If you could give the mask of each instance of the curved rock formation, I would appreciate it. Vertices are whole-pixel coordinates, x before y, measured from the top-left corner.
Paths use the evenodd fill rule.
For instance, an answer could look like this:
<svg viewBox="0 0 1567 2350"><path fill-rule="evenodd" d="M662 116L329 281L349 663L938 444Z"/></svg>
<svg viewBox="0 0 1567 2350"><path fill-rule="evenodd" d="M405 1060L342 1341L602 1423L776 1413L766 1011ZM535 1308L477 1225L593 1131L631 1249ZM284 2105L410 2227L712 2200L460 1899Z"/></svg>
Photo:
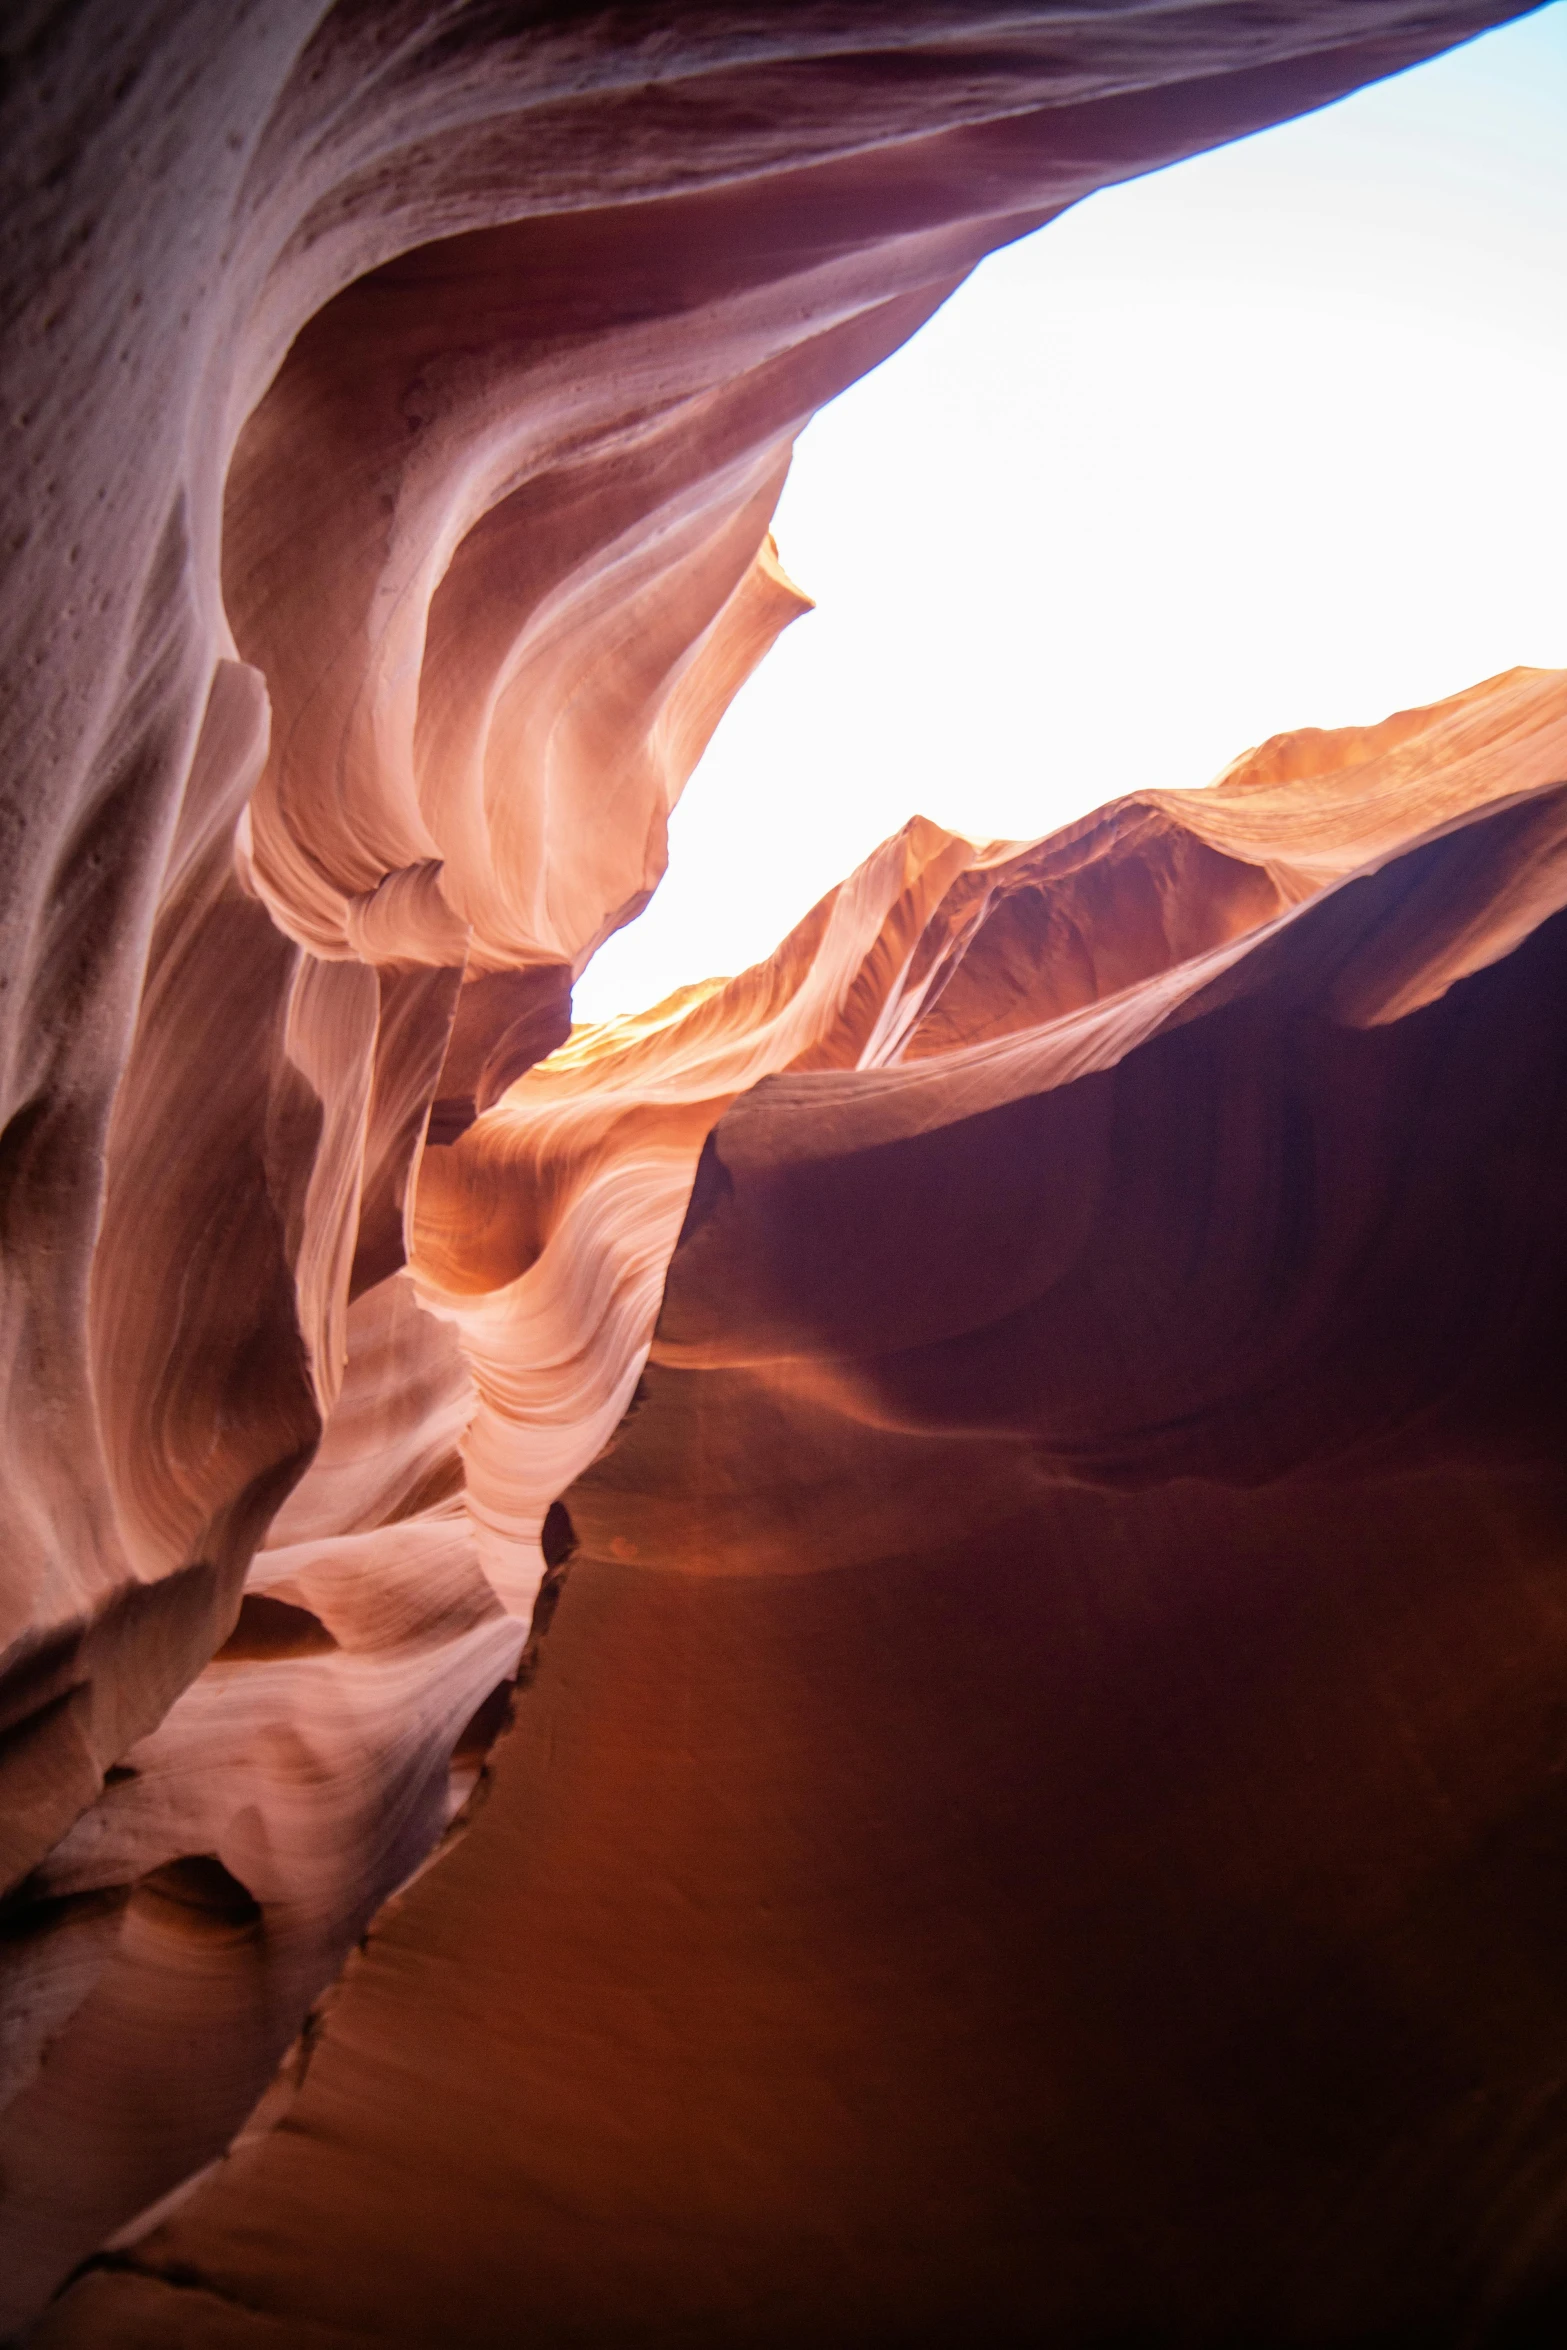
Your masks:
<svg viewBox="0 0 1567 2350"><path fill-rule="evenodd" d="M753 973L580 1038L520 1081L452 1150L426 1210L448 1243L431 1301L464 1333L484 1398L469 1448L479 1507L563 1440L493 1369L549 1323L594 1331L611 1405L644 1358L658 1251L702 1151L636 1410L565 1503L580 1544L536 1679L463 1843L385 1913L266 2112L204 2192L66 2295L45 2342L508 2342L521 2298L540 2341L1536 2341L1567 2313L1567 2246L1552 2214L1567 2128L1549 2082L1567 2011L1552 1953L1560 1933L1564 1249L1556 1207L1567 1148L1567 675L1520 672L1365 732L1280 737L1200 795L1141 793L1041 844L980 849L916 822Z"/></svg>
<svg viewBox="0 0 1567 2350"><path fill-rule="evenodd" d="M7 33L8 526L4 1212L8 1526L0 1760L6 1867L0 2325L21 2326L93 2255L38 2335L63 2342L745 2340L1498 2339L1556 2293L1553 1922L1557 1372L1563 681L1523 672L1358 735L1282 737L1200 795L1142 793L1043 843L972 845L916 819L754 971L597 1030L568 1032L571 980L658 882L669 810L728 698L801 603L766 534L794 435L818 404L907 336L983 253L1096 187L1304 108L1518 11L1502 4L867 7L501 11L304 4L249 17L180 0L154 13L27 11ZM329 2006L305 2016L400 1886ZM484 1757L528 1685L492 1783Z"/></svg>

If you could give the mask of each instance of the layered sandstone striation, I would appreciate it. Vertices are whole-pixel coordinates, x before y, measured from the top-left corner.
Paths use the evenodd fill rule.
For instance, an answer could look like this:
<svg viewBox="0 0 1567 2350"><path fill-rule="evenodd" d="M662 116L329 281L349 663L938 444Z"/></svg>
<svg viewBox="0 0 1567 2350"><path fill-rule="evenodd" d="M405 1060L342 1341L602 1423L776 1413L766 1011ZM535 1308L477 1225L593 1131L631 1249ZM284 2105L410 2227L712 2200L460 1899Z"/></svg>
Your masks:
<svg viewBox="0 0 1567 2350"><path fill-rule="evenodd" d="M908 336L982 254L1096 187L1318 102L1516 11L1505 5L624 9L269 8L257 19L175 1L154 13L26 11L6 33L8 379L19 456L8 472L4 1221L7 1551L1 1591L0 2326L26 2326L85 2260L37 2338L86 2343L933 2340L1513 2340L1557 2306L1560 1703L1561 905L1567 898L1567 685L1523 671L1357 734L1282 736L1199 795L1144 791L1043 842L975 845L916 818L754 970L597 1029L570 1029L571 981L659 881L670 808L731 694L803 602L766 534L795 433L822 401Z"/></svg>
<svg viewBox="0 0 1567 2350"><path fill-rule="evenodd" d="M521 2303L540 2341L1536 2341L1559 2322L1566 2257L1549 2186L1567 2146L1550 2070L1567 2014L1552 1954L1560 1933L1564 1248L1556 1207L1567 1145L1567 674L1519 672L1366 731L1279 737L1199 795L1140 793L1041 843L976 846L916 821L754 971L573 1039L439 1153L410 1276L477 1368L467 1467L481 1541L513 1540L547 1474L640 1384L608 1453L566 1492L559 1606L466 1836L383 1914L253 2125L211 2182L65 2295L46 2343L510 2342ZM583 1334L570 1379L545 1380L551 1328Z"/></svg>

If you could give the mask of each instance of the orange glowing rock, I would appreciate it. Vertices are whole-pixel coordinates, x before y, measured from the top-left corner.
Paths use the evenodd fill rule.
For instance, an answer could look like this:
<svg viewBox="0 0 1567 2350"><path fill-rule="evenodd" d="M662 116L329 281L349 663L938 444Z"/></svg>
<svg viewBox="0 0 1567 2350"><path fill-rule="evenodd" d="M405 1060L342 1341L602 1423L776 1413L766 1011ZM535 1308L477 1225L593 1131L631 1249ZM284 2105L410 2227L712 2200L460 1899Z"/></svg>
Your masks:
<svg viewBox="0 0 1567 2350"><path fill-rule="evenodd" d="M7 467L4 1175L7 1560L0 1641L5 2027L0 2049L0 2325L52 2344L1254 2340L1511 2342L1558 2321L1559 1590L1564 679L1520 671L1361 732L1280 737L1198 795L1142 791L1043 842L974 844L914 818L755 969L597 1028L570 1027L570 984L660 880L669 812L729 698L803 604L767 534L795 435L820 404L909 336L981 256L1097 187L1313 106L1519 11L1504 0L1221 0L1175 9L762 6L546 12L110 10L42 18L1 115L8 164Z"/></svg>

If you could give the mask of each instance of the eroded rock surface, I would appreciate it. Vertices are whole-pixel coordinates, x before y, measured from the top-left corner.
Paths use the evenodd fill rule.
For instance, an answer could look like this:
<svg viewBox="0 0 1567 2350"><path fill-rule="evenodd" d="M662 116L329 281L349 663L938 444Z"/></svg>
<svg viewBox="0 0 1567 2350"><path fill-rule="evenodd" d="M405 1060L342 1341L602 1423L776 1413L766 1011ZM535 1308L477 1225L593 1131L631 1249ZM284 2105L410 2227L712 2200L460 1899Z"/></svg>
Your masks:
<svg viewBox="0 0 1567 2350"><path fill-rule="evenodd" d="M933 2340L1514 2340L1557 2307L1560 1645L1561 940L1567 687L1527 671L1357 734L1280 737L1201 795L1141 793L1042 843L973 845L916 818L754 971L568 1037L571 980L660 878L668 811L732 692L803 602L766 535L794 435L819 404L908 335L984 252L1097 186L1311 105L1517 11L1438 5L551 10L520 19L408 7L26 11L8 31L8 475L4 1234L7 1421L0 2324L24 2326L85 2259L37 2338L85 2343Z"/></svg>
<svg viewBox="0 0 1567 2350"><path fill-rule="evenodd" d="M1552 2190L1567 2144L1559 2098L1564 1583L1561 1180L1567 1145L1567 675L1523 671L1363 733L1281 737L1199 796L1140 794L1041 844L980 849L916 823L752 974L576 1041L470 1128L441 1184L533 1210L443 1264L444 1309L517 1327L557 1248L646 1305L626 1231L677 1215L702 1149L638 1401L605 1456L564 1498L579 1547L533 1681L464 1841L384 1912L260 2127L186 2206L69 2294L40 2338L52 2342L510 2341L520 2294L538 2339L552 2341L1537 2341L1567 2308ZM493 1392L473 1425L480 1494L543 1443L530 1398Z"/></svg>

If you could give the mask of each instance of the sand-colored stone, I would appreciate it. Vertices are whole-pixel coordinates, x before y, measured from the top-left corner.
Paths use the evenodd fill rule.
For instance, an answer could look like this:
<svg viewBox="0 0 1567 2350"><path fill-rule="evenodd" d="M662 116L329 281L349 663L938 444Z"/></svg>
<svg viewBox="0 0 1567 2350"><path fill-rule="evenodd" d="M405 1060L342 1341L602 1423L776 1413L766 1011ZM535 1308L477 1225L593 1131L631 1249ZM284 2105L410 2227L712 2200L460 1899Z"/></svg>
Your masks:
<svg viewBox="0 0 1567 2350"><path fill-rule="evenodd" d="M0 2083L0 2325L20 2327L90 2258L35 2338L70 2343L1523 2340L1557 2308L1558 1535L1564 680L1522 671L1354 734L1281 737L1199 796L1143 791L1042 843L973 844L915 818L754 971L568 1036L570 982L660 879L669 811L732 693L804 603L767 534L795 435L819 405L908 336L984 253L1101 185L1302 110L1519 11L1495 0L1213 0L1157 9L763 6L504 12L171 4L24 13L3 109L7 405L3 926L5 1565L0 1597L5 2026Z"/></svg>

